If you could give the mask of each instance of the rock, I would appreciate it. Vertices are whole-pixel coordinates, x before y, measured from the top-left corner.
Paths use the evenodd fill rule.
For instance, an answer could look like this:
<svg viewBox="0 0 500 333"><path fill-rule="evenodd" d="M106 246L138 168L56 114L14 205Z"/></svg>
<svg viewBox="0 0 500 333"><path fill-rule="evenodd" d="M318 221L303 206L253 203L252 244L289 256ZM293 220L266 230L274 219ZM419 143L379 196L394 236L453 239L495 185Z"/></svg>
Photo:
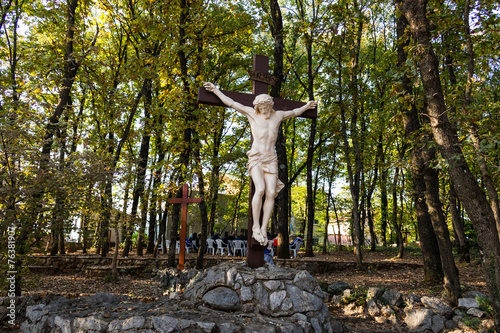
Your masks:
<svg viewBox="0 0 500 333"><path fill-rule="evenodd" d="M382 307L381 310L382 315L386 317L391 317L395 312L390 306L386 305Z"/></svg>
<svg viewBox="0 0 500 333"><path fill-rule="evenodd" d="M108 329L110 331L123 331L131 329L139 329L143 327L145 322L145 318L141 316L135 316L130 318L122 320L114 320L109 324Z"/></svg>
<svg viewBox="0 0 500 333"><path fill-rule="evenodd" d="M471 308L467 311L467 315L472 316L479 318L486 316L486 313L483 311L479 309L475 308Z"/></svg>
<svg viewBox="0 0 500 333"><path fill-rule="evenodd" d="M26 309L26 317L30 319L33 322L37 322L42 316L47 314L48 312L47 310L43 311L43 308L47 305L43 304L37 304L39 305L32 306L28 306Z"/></svg>
<svg viewBox="0 0 500 333"><path fill-rule="evenodd" d="M437 333L441 331L445 326L443 317L442 317L439 315L434 315L432 316L431 325L431 330L435 333Z"/></svg>
<svg viewBox="0 0 500 333"><path fill-rule="evenodd" d="M450 330L458 328L458 326L457 324L454 320L450 319L446 321L445 322L445 327L446 329L450 329Z"/></svg>
<svg viewBox="0 0 500 333"><path fill-rule="evenodd" d="M107 322L101 319L99 319L93 316L88 317L80 318L75 318L73 322L73 324L74 328L79 329L85 332L85 330L90 331L104 332L107 328L108 324Z"/></svg>
<svg viewBox="0 0 500 333"><path fill-rule="evenodd" d="M345 282L341 281L339 281L329 285L327 289L329 293L333 294L334 295L340 295L345 291L343 290L349 289L351 288L349 284Z"/></svg>
<svg viewBox="0 0 500 333"><path fill-rule="evenodd" d="M367 298L372 298L379 299L384 294L384 290L380 288L373 287L369 287L367 293Z"/></svg>
<svg viewBox="0 0 500 333"><path fill-rule="evenodd" d="M409 329L414 332L422 332L428 329L431 329L432 325L432 320L433 314L432 310L428 309L416 309L408 312L405 319L405 322Z"/></svg>
<svg viewBox="0 0 500 333"><path fill-rule="evenodd" d="M458 306L461 308L469 309L470 308L479 308L479 305L476 299L474 298L460 298L458 301Z"/></svg>
<svg viewBox="0 0 500 333"><path fill-rule="evenodd" d="M364 310L362 306L358 306L354 303L349 303L351 304L346 305L343 310L345 315L356 315L363 314L364 312Z"/></svg>
<svg viewBox="0 0 500 333"><path fill-rule="evenodd" d="M431 297L425 296L421 298L422 305L423 303L426 307L431 309L436 313L445 317L449 317L452 313L452 310L450 306L442 300L438 298L434 297Z"/></svg>
<svg viewBox="0 0 500 333"><path fill-rule="evenodd" d="M279 307L281 306L283 300L284 300L286 296L286 292L285 290L281 290L279 291L278 291L271 293L269 297L270 299L270 306L271 310L275 310Z"/></svg>
<svg viewBox="0 0 500 333"><path fill-rule="evenodd" d="M406 304L407 306L412 307L417 306L417 305L421 304L421 298L417 295L413 294L403 295L403 300Z"/></svg>
<svg viewBox="0 0 500 333"><path fill-rule="evenodd" d="M385 300L392 306L400 307L402 304L402 296L399 292L391 290L386 290L382 296L383 299Z"/></svg>
<svg viewBox="0 0 500 333"><path fill-rule="evenodd" d="M380 314L381 313L376 301L373 299L368 299L366 302L366 309L368 314L373 317L379 316Z"/></svg>
<svg viewBox="0 0 500 333"><path fill-rule="evenodd" d="M168 333L172 332L177 329L177 326L178 320L168 315L162 315L164 316L154 317L152 319L153 327L157 332L164 333Z"/></svg>
<svg viewBox="0 0 500 333"><path fill-rule="evenodd" d="M242 286L240 290L240 298L242 302L252 301L250 300L252 300L254 295L253 296L252 288L250 287Z"/></svg>
<svg viewBox="0 0 500 333"><path fill-rule="evenodd" d="M291 286L287 286L287 291L292 301L293 307L295 312L299 312L318 311L322 308L323 304L322 298L302 290L297 287L293 285L289 285Z"/></svg>
<svg viewBox="0 0 500 333"><path fill-rule="evenodd" d="M489 299L489 296L481 292L477 291L469 291L471 292L467 292L464 296L464 298L473 298L475 299L477 297L488 299Z"/></svg>
<svg viewBox="0 0 500 333"><path fill-rule="evenodd" d="M54 319L54 325L60 328L61 333L71 333L71 320L66 318L63 318L59 316L56 316Z"/></svg>
<svg viewBox="0 0 500 333"><path fill-rule="evenodd" d="M217 309L224 310L236 310L242 307L240 302L239 295L233 290L229 288L225 287L218 287L209 291L203 295L202 300L207 304Z"/></svg>

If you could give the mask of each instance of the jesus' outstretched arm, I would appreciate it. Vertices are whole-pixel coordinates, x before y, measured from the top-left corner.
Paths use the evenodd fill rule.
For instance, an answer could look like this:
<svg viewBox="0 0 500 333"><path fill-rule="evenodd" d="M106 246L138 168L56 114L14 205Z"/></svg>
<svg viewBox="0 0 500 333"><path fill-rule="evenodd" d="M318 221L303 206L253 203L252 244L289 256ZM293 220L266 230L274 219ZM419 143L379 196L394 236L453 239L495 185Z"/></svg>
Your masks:
<svg viewBox="0 0 500 333"><path fill-rule="evenodd" d="M252 108L242 105L242 104L235 101L220 91L213 83L207 82L203 82L204 87L207 91L212 92L227 106L232 108L241 113L245 115L248 115L251 110L254 110Z"/></svg>

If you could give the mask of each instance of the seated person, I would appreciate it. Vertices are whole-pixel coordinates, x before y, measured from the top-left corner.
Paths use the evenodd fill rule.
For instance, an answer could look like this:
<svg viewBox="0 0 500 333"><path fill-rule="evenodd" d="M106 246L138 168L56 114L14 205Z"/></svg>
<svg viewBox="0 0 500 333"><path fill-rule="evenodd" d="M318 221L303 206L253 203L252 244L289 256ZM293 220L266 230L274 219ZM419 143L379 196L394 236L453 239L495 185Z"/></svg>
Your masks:
<svg viewBox="0 0 500 333"><path fill-rule="evenodd" d="M244 234L242 230L236 239L237 240L247 240L247 236L246 238Z"/></svg>
<svg viewBox="0 0 500 333"><path fill-rule="evenodd" d="M196 251L198 251L199 247L199 245L198 241L199 241L197 233L192 233L189 239L189 240L192 244L192 248Z"/></svg>
<svg viewBox="0 0 500 333"><path fill-rule="evenodd" d="M302 242L303 240L300 234L297 234L295 239L291 242L293 243L290 243L290 246L294 246L297 241L298 241Z"/></svg>
<svg viewBox="0 0 500 333"><path fill-rule="evenodd" d="M228 247L229 253L232 254L231 244L230 241L230 237L227 230L221 238L223 245L223 247Z"/></svg>

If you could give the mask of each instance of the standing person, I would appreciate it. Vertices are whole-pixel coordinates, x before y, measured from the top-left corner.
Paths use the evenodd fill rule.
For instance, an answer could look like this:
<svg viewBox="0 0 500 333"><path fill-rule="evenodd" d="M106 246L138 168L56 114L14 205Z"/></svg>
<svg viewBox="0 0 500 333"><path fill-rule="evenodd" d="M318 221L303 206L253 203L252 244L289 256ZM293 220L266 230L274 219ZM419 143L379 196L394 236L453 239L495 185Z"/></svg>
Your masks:
<svg viewBox="0 0 500 333"><path fill-rule="evenodd" d="M277 111L273 110L274 103L272 97L266 94L257 95L253 103L254 108L243 105L235 101L224 94L213 84L209 82L204 82L204 86L207 91L212 92L226 105L246 116L250 124L253 140L251 148L247 153L249 160L247 165L248 171L253 180L255 187L255 193L252 200L252 212L253 216L256 221L253 225L252 230L254 239L262 245L267 247L267 227L273 211L275 198L284 185L278 178L278 171L277 158L275 147L279 126L283 120L301 115L304 111L315 108L317 104L315 101L310 101L302 107L289 111ZM261 209L263 212L262 221L259 220ZM263 198L264 194L266 199L263 204Z"/></svg>

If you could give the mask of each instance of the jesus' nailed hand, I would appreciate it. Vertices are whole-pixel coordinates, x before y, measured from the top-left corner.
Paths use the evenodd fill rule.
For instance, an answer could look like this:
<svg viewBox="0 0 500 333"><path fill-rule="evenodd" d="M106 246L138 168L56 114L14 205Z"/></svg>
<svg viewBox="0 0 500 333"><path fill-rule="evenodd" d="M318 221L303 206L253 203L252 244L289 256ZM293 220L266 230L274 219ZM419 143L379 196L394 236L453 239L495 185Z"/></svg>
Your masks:
<svg viewBox="0 0 500 333"><path fill-rule="evenodd" d="M275 198L284 185L278 178L278 166L275 145L280 124L283 120L301 115L305 111L309 109L314 109L318 104L314 101L309 101L302 107L289 111L277 111L273 110L273 98L266 94L257 95L253 103L254 108L243 105L235 101L224 94L213 84L209 82L203 82L204 86L207 91L212 92L226 105L234 109L247 117L250 124L253 138L251 149L247 153L249 160L247 166L249 174L253 180L255 187L255 193L252 200L252 214L257 223L254 222L252 230L254 239L262 245L266 247L268 242L267 235L267 227L273 211ZM257 220L263 210L262 221ZM262 203L264 194L265 198L264 204Z"/></svg>

